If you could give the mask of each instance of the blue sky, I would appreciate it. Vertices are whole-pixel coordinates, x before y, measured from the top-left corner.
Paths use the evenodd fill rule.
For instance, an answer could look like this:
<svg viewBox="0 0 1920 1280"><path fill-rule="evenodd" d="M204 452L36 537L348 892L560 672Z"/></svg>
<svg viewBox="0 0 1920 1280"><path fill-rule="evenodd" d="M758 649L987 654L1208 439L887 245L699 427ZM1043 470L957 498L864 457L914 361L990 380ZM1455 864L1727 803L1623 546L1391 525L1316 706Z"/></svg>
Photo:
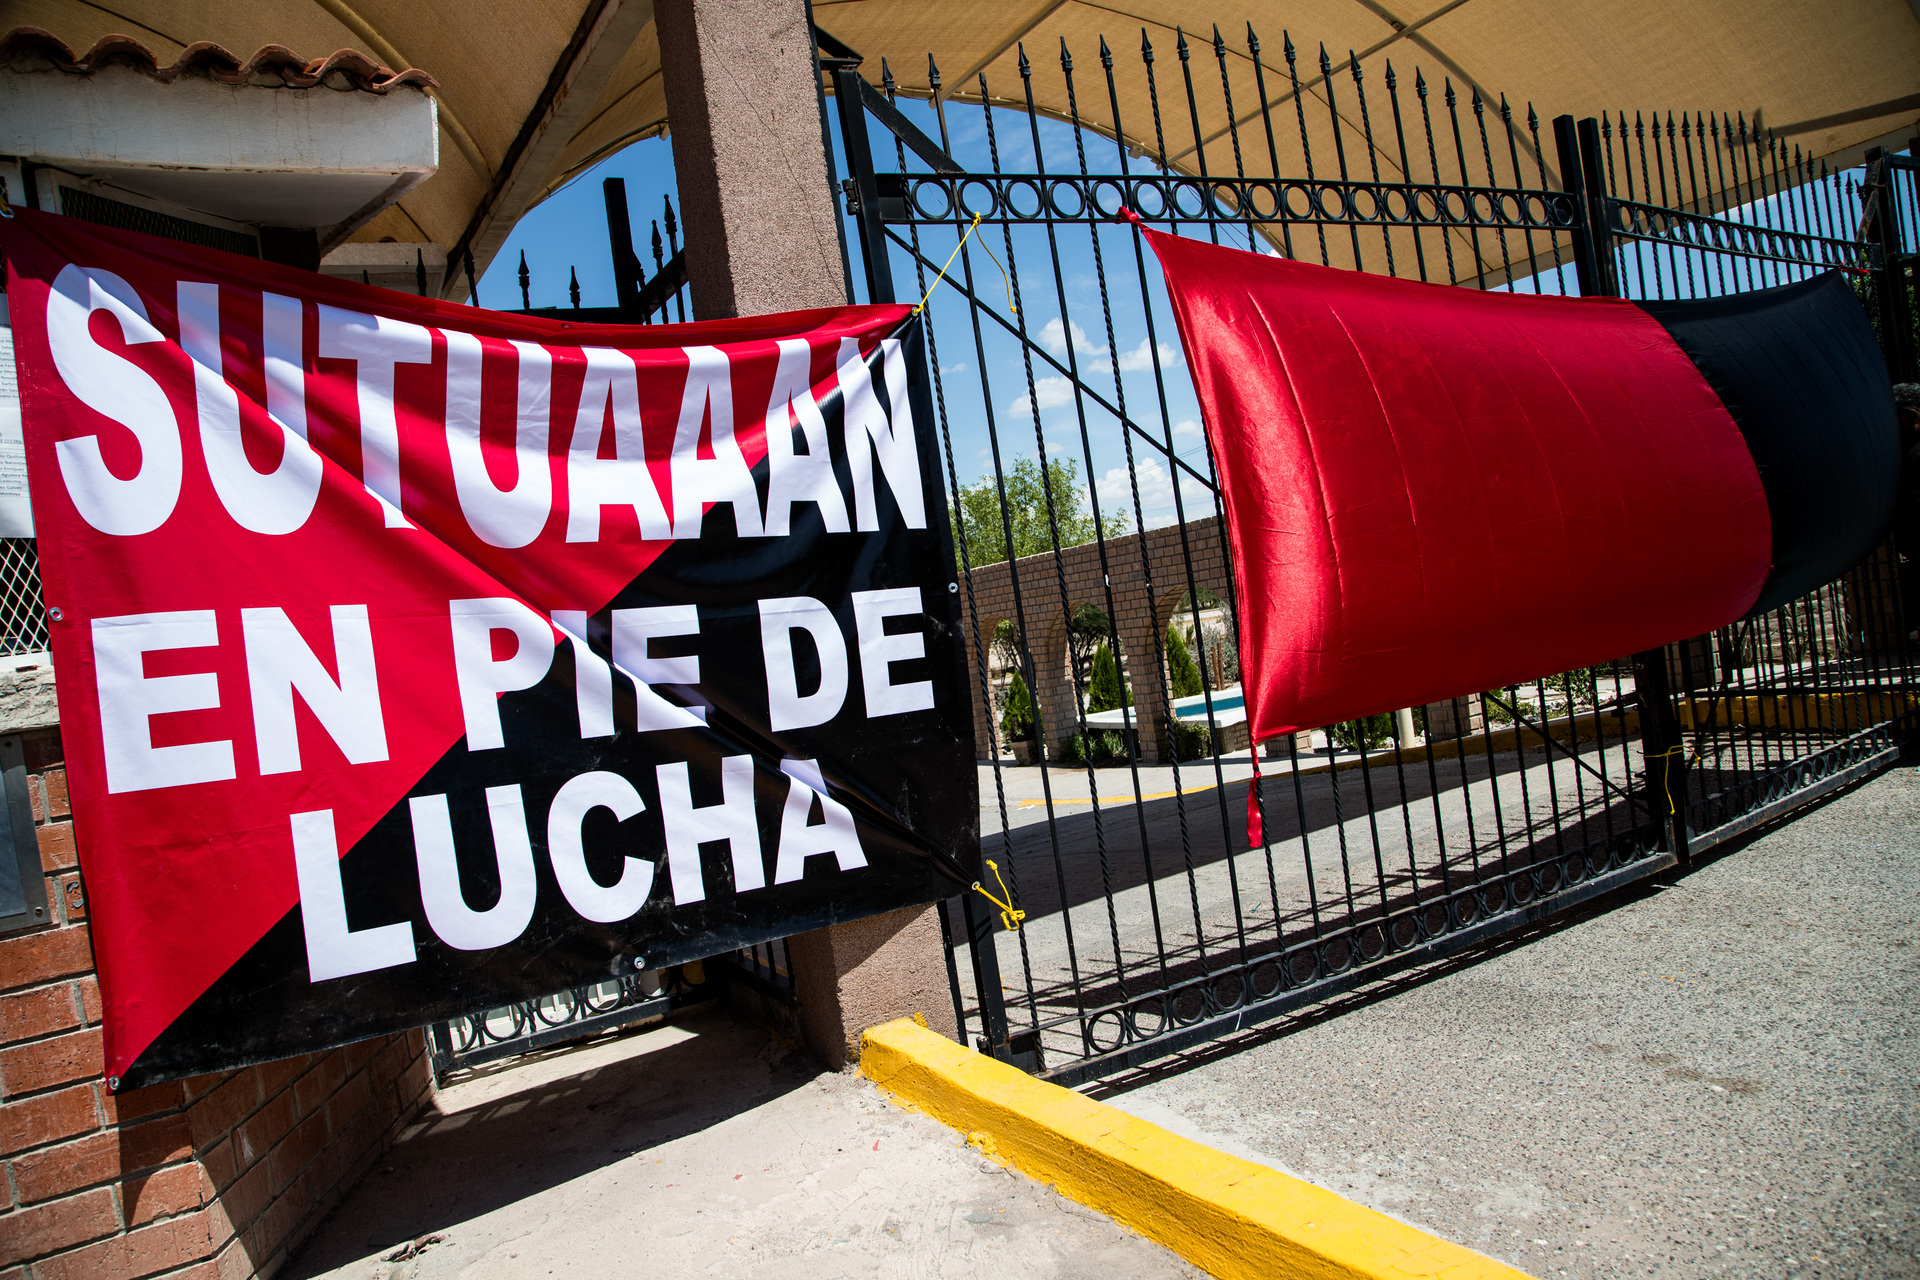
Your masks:
<svg viewBox="0 0 1920 1280"><path fill-rule="evenodd" d="M1124 394L1129 415L1163 450L1170 433L1175 453L1203 475L1208 471L1198 412L1157 265L1149 252L1136 265L1131 230L1114 225L1098 229L1108 275L1113 330L1110 338L1101 307L1090 228L1064 228L1051 246L1043 228L1017 227L1011 246L1023 293L1026 329L1033 343L1065 365L1071 359L1111 403ZM1155 527L1175 520L1173 468L1138 434L1134 442L1141 492L1136 509L1117 419L1094 403L1085 402L1086 437L1068 379L1036 355L1030 375L1018 339L986 320L977 337L962 296L943 288L929 307L955 467L963 486L992 473L993 449L987 421L992 418L1004 466L1045 449L1074 463L1084 484L1090 451L1104 515L1121 508L1129 521ZM601 184L608 175L625 179L638 251L650 272L649 226L675 188L670 142L654 138L631 146L585 173L522 219L479 284L482 305L507 308L520 306L517 267L523 251L529 268L533 306L566 306L569 271L579 274L583 305L612 305L615 301ZM982 240L1004 264L1008 245L998 228L983 228L967 252L981 296L998 315L1017 326L1000 269L980 250ZM1031 172L1034 145L1023 116L1000 110L995 117L1003 169ZM988 167L985 121L978 109L951 110L954 153L962 164ZM1042 120L1039 133L1048 167L1077 169L1069 128ZM927 257L944 261L959 237L951 229L933 228L922 237ZM895 249L895 277L902 299L919 296L911 258ZM1188 519L1212 512L1212 497L1189 478L1182 493ZM1156 388L1147 317L1150 306L1166 393L1164 411ZM858 267L857 233L849 220L857 301L867 301L865 277ZM902 107L931 133L938 129L927 104L902 102ZM1096 169L1115 170L1115 148L1099 142L1104 155L1088 158ZM890 134L872 138L884 164L891 158ZM835 120L836 165L845 173ZM965 264L956 259L952 275L964 279ZM1062 323L1061 294L1072 323Z"/></svg>
<svg viewBox="0 0 1920 1280"><path fill-rule="evenodd" d="M625 180L636 251L649 278L654 269L650 243L650 224L662 220L664 198L678 199L671 144L659 137L636 143L606 159L553 195L520 220L478 284L481 305L499 309L518 309L522 305L517 275L520 255L524 251L531 279L530 298L532 306L567 306L569 270L577 271L584 307L617 305L601 183L609 176Z"/></svg>

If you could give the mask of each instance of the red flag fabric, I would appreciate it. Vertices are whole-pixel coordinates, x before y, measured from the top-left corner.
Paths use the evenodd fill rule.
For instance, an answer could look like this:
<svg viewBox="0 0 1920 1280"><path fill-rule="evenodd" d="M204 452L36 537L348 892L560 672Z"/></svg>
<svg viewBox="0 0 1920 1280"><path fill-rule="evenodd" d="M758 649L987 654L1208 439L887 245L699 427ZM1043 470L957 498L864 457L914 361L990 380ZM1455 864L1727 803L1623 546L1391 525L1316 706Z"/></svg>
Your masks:
<svg viewBox="0 0 1920 1280"><path fill-rule="evenodd" d="M1505 294L1410 282L1239 251L1143 229L1162 264L1222 485L1241 611L1246 699L1253 741L1470 693L1609 660L1730 623L1753 605L1769 570L1769 506L1747 445L1720 399L1659 323L1628 301Z"/></svg>

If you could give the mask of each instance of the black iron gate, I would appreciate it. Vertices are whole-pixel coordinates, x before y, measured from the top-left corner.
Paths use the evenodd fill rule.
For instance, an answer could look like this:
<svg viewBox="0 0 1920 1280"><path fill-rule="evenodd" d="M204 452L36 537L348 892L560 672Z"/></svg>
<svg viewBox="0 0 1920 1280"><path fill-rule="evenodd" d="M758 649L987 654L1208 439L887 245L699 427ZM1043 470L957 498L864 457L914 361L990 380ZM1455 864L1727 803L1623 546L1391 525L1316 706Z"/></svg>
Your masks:
<svg viewBox="0 0 1920 1280"><path fill-rule="evenodd" d="M1132 1066L1460 949L1657 872L1887 763L1916 732L1913 646L1891 545L1841 579L1766 616L1659 651L1292 738L1269 755L1261 792L1265 843L1247 847L1241 808L1252 774L1233 638L1240 633L1218 496L1161 285L1123 206L1160 228L1331 265L1485 289L1666 298L1736 292L1842 268L1859 282L1897 378L1914 376L1912 292L1919 213L1912 156L1872 155L1864 172L1828 172L1742 119L1704 115L1552 122L1469 85L1298 52L1286 36L1275 60L1249 28L1243 42L1186 40L1117 57L1103 39L1089 73L1064 45L1042 65L1018 51L1017 84L945 84L933 63L909 86L884 65L876 88L857 54L821 33L821 67L836 98L847 202L872 300L924 299L984 750L982 836L992 870L982 892L948 904L950 974L961 1027L985 1050L1068 1084ZM1488 599L1485 606L1526 625L1527 601Z"/></svg>

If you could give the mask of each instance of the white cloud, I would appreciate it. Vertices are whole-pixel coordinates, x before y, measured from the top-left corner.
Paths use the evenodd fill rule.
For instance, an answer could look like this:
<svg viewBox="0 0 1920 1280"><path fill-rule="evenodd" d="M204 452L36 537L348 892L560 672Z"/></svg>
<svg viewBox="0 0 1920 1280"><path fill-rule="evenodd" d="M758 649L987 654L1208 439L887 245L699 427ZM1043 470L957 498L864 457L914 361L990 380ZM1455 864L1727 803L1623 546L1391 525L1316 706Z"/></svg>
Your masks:
<svg viewBox="0 0 1920 1280"><path fill-rule="evenodd" d="M1070 322L1065 326L1057 317L1047 322L1038 333L1037 341L1057 359L1067 356L1067 334L1071 334L1074 352L1081 357L1082 372L1111 375L1115 367L1109 349L1094 342L1078 322ZM1118 364L1122 373L1152 370L1154 346L1144 337L1136 347L1121 354ZM1178 368L1183 361L1179 346L1162 341L1157 346L1162 369Z"/></svg>
<svg viewBox="0 0 1920 1280"><path fill-rule="evenodd" d="M1118 367L1124 372L1146 371L1153 367L1153 351L1148 339L1143 338L1137 347L1121 354ZM1171 344L1161 341L1158 345L1160 364L1163 369L1177 368L1182 362L1180 349Z"/></svg>
<svg viewBox="0 0 1920 1280"><path fill-rule="evenodd" d="M1136 469L1143 528L1151 529L1174 524L1178 518L1175 506L1173 484L1167 468L1156 459L1141 459ZM1107 470L1098 480L1096 486L1103 510L1133 512L1133 488L1123 465ZM1192 521L1214 514L1213 495L1202 483L1182 471L1180 495L1186 519Z"/></svg>
<svg viewBox="0 0 1920 1280"><path fill-rule="evenodd" d="M1041 345L1058 358L1067 354L1066 332L1060 319L1055 318L1048 321L1038 335ZM1103 357L1107 354L1106 346L1096 346L1078 322L1069 322L1074 350L1082 356Z"/></svg>
<svg viewBox="0 0 1920 1280"><path fill-rule="evenodd" d="M1035 391L1041 411L1070 403L1073 395L1073 384L1069 378L1062 376L1050 376L1037 379L1035 383ZM1007 413L1012 417L1030 417L1033 411L1033 400L1028 394L1023 394L1009 403Z"/></svg>
<svg viewBox="0 0 1920 1280"><path fill-rule="evenodd" d="M957 362L950 365L944 365L940 366L940 372L944 375L948 375L966 371L967 365L963 362Z"/></svg>
<svg viewBox="0 0 1920 1280"><path fill-rule="evenodd" d="M1198 437L1203 434L1202 427L1198 421L1193 419L1184 419L1173 424L1172 432L1175 437L1184 436Z"/></svg>

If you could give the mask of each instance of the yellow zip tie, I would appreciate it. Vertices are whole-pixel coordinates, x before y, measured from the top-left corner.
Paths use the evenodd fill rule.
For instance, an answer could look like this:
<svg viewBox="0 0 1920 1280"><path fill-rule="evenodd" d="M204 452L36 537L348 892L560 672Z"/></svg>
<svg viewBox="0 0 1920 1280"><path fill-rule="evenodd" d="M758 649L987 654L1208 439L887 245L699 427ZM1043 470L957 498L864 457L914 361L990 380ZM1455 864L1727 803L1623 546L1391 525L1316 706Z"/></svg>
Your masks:
<svg viewBox="0 0 1920 1280"><path fill-rule="evenodd" d="M1663 790L1669 803L1669 817L1677 812L1677 808L1671 788L1671 767L1665 767L1662 771ZM1684 753L1685 749L1684 744L1680 744L1658 753L1643 754L1643 758L1648 764L1655 759L1663 759Z"/></svg>
<svg viewBox="0 0 1920 1280"><path fill-rule="evenodd" d="M981 220L981 214L976 212L966 231L939 271L923 297L913 310L916 315L922 312L930 299L932 293L943 280L953 261L959 254ZM1018 315L1018 307L1014 305L1010 282L1006 272L983 239L983 249L1001 272L1008 294L1010 311Z"/></svg>
<svg viewBox="0 0 1920 1280"><path fill-rule="evenodd" d="M999 871L996 863L989 859L984 863L994 874L1006 899L997 898L983 887L979 881L973 882L972 889L1000 908L1003 923L1009 932L1017 932L1027 913L1014 907L1011 902L1012 895Z"/></svg>

